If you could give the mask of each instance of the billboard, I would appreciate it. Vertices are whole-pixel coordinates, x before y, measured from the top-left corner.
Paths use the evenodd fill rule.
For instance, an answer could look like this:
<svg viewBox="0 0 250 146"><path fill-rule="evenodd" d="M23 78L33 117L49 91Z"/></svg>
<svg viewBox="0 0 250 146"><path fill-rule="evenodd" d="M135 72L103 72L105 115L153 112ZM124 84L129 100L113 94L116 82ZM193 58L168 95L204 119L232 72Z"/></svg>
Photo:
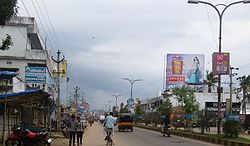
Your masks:
<svg viewBox="0 0 250 146"><path fill-rule="evenodd" d="M205 55L203 54L167 54L167 58L166 77L166 84L167 86L172 85L202 85L203 83L204 77L204 73Z"/></svg>
<svg viewBox="0 0 250 146"><path fill-rule="evenodd" d="M214 52L212 56L213 64L212 63L213 74L218 75L227 75L229 74L230 60L230 54L228 53L224 53Z"/></svg>
<svg viewBox="0 0 250 146"><path fill-rule="evenodd" d="M133 98L129 98L127 101L127 107L129 112L134 113L134 99Z"/></svg>
<svg viewBox="0 0 250 146"><path fill-rule="evenodd" d="M38 83L42 84L46 83L46 67L39 67L29 66L25 66L25 82L28 83Z"/></svg>

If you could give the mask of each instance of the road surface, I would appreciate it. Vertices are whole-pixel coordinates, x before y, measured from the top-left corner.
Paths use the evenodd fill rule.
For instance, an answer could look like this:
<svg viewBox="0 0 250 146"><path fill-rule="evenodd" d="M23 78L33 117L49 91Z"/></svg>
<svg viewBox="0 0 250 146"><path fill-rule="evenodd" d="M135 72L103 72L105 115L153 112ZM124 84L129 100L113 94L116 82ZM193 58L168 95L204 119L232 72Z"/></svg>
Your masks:
<svg viewBox="0 0 250 146"><path fill-rule="evenodd" d="M115 144L114 146L219 146L219 145L208 143L203 142L195 140L174 136L168 137L164 137L158 132L151 131L138 128L135 128L133 132L128 131L126 132L118 132L117 128L115 131L115 135L113 139ZM84 139L83 146L105 146L104 136L102 131L103 127L97 123L96 123L92 126L87 128L84 135ZM68 146L68 139L58 139L53 141L52 146Z"/></svg>

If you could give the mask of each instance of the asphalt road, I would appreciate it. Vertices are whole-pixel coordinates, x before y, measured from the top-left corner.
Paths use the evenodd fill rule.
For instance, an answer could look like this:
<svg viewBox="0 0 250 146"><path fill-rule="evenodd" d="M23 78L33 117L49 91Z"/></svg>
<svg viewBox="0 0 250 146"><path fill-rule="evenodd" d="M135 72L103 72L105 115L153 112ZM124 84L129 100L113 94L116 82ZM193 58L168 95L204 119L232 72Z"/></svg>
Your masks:
<svg viewBox="0 0 250 146"><path fill-rule="evenodd" d="M139 128L135 128L133 133L129 131L125 132L118 132L118 130L115 130L115 135L113 138L115 145L113 146L219 146L214 144L213 144L185 138L174 136L168 137L164 137L160 134L162 133L141 129ZM83 146L106 146L106 142L104 141L103 128L102 126L97 123L94 124L94 125L90 127L90 125L85 131L84 138L84 142ZM64 138L62 139L54 139L52 143L52 146L68 146L69 144L69 140Z"/></svg>
<svg viewBox="0 0 250 146"><path fill-rule="evenodd" d="M128 132L115 132L115 136L114 139L119 139L120 142L124 143L129 146L219 146L217 145L198 141L184 138L175 136L168 137L164 137L158 132L151 131L138 128L135 128L134 132L126 131Z"/></svg>

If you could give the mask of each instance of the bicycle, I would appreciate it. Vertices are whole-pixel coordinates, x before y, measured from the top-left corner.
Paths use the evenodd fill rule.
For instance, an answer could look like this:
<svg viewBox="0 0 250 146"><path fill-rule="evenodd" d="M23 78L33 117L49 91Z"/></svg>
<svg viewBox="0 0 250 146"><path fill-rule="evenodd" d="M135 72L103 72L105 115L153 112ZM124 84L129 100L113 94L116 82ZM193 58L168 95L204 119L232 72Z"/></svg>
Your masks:
<svg viewBox="0 0 250 146"><path fill-rule="evenodd" d="M108 128L107 133L106 142L107 140L106 145L109 146L107 145L112 146L113 145L113 141L111 136L112 136L113 129L112 128Z"/></svg>

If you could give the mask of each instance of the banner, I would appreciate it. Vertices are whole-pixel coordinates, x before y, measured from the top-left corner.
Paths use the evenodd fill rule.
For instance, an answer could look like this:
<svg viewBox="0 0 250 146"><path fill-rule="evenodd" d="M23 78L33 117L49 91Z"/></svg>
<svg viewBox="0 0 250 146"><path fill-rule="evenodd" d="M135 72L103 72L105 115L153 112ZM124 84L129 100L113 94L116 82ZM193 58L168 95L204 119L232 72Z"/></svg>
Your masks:
<svg viewBox="0 0 250 146"><path fill-rule="evenodd" d="M166 82L167 86L170 85L201 85L203 84L204 76L204 69L205 55L203 54L167 54L167 58L166 77Z"/></svg>
<svg viewBox="0 0 250 146"><path fill-rule="evenodd" d="M134 109L134 99L130 98L127 100L127 107L129 112L134 113L135 112Z"/></svg>
<svg viewBox="0 0 250 146"><path fill-rule="evenodd" d="M230 54L228 53L222 52L224 53L214 52L212 56L212 63L213 61L212 66L214 76L215 75L227 75L229 74L230 62Z"/></svg>
<svg viewBox="0 0 250 146"><path fill-rule="evenodd" d="M66 78L67 74L67 60L63 60L60 64L60 67L61 77Z"/></svg>

